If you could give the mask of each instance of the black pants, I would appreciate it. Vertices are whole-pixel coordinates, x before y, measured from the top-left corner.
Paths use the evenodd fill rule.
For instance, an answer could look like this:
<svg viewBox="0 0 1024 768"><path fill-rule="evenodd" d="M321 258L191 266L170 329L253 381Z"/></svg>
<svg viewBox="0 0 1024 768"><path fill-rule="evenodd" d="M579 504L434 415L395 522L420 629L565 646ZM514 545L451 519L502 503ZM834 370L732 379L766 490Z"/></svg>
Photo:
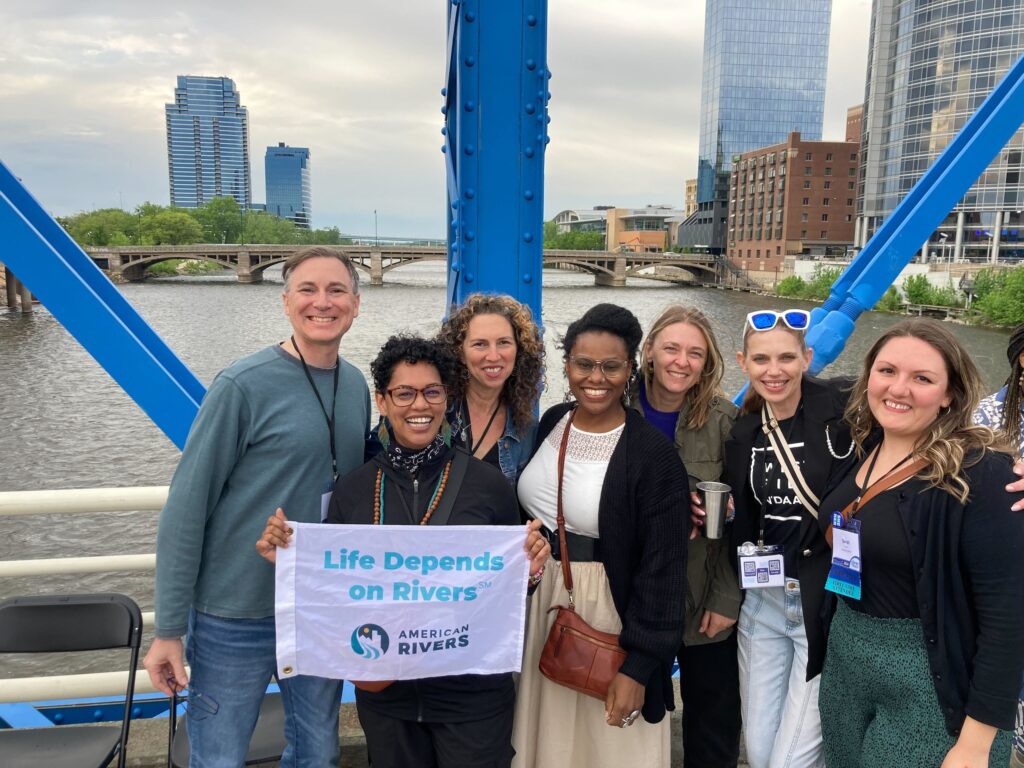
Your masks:
<svg viewBox="0 0 1024 768"><path fill-rule="evenodd" d="M680 687L683 706L682 721L682 733L684 768L735 768L738 762L741 727L741 711L736 634L735 629L729 638L720 642L680 647L678 654L680 673Z"/></svg>
<svg viewBox="0 0 1024 768"><path fill-rule="evenodd" d="M493 717L479 721L451 723L416 722L389 717L357 704L357 713L366 738L370 765L375 768L509 768L515 752L511 745L514 705L510 703L506 710Z"/></svg>

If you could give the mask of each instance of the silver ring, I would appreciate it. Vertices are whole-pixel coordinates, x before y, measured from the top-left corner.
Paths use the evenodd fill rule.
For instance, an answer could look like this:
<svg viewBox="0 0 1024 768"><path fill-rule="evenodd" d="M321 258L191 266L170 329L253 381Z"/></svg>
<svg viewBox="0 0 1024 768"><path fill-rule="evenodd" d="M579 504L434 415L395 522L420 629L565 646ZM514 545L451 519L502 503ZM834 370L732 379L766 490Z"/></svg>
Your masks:
<svg viewBox="0 0 1024 768"><path fill-rule="evenodd" d="M623 722L624 726L630 726L637 720L641 713L639 709L636 709L627 716L623 718Z"/></svg>

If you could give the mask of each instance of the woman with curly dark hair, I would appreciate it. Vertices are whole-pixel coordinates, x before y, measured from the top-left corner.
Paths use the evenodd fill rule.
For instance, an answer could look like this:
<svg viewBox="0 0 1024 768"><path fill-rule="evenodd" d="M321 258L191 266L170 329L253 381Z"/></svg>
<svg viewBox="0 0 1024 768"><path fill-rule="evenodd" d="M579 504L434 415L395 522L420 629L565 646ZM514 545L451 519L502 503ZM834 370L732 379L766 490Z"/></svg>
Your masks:
<svg viewBox="0 0 1024 768"><path fill-rule="evenodd" d="M377 525L519 525L520 519L515 499L500 471L448 444L442 431L447 401L447 388L454 377L455 360L441 344L414 336L392 336L371 364L376 403L383 419L379 433L385 449L366 464L339 480L331 498L327 523ZM511 735L515 693L511 673L491 675L468 674L385 683L357 684L357 712L365 734L370 759L375 768L400 768L415 766L508 768L512 758ZM270 518L257 548L264 557L273 560L278 546L287 546L289 535L282 511ZM551 549L539 532L539 523L529 525L525 546L530 559L532 580L540 573Z"/></svg>
<svg viewBox="0 0 1024 768"><path fill-rule="evenodd" d="M557 545L561 567L547 568L531 601L522 675L517 698L514 738L516 765L578 768L631 765L668 768L670 760L670 733L666 710L675 708L671 674L674 658L684 635L689 489L686 471L672 443L641 414L625 406L625 393L635 371L642 330L634 314L613 304L598 304L570 325L563 340L565 373L574 402L554 406L540 419L536 451L519 479L518 497L529 517L542 521L555 548L563 527L565 546ZM625 657L601 698L591 697L542 676L538 663L556 615L550 608L574 604L577 615L597 630L616 637Z"/></svg>
<svg viewBox="0 0 1024 768"><path fill-rule="evenodd" d="M528 307L507 296L477 293L468 297L464 304L451 313L436 338L456 358L456 371L450 391L448 418L452 426L454 438L468 449L472 455L500 468L510 482L514 482L532 451L536 429L534 408L543 386L544 348L540 333Z"/></svg>

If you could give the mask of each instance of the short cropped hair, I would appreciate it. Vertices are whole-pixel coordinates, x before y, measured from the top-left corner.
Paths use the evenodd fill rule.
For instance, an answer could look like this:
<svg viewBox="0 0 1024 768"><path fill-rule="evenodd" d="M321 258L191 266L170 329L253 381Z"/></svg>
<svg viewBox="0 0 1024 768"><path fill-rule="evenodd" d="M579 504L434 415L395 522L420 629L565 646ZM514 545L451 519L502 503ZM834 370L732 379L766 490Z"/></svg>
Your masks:
<svg viewBox="0 0 1024 768"><path fill-rule="evenodd" d="M601 303L589 309L582 317L571 323L562 339L564 358L568 359L579 335L589 332L603 332L618 336L626 344L628 360L632 362L635 368L637 354L643 334L640 324L634 314L626 308L610 303Z"/></svg>
<svg viewBox="0 0 1024 768"><path fill-rule="evenodd" d="M284 264L282 274L285 283L284 289L287 293L289 289L290 275L295 268L307 260L314 258L335 258L345 266L349 273L352 293L359 294L359 277L355 266L350 258L339 250L326 246L318 245L304 248L297 251L287 258Z"/></svg>

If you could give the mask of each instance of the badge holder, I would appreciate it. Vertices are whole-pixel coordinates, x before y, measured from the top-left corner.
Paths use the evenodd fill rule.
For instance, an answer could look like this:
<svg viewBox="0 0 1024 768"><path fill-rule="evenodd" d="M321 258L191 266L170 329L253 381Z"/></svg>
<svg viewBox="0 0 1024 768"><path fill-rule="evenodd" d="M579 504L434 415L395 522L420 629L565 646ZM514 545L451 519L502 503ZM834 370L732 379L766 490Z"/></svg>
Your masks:
<svg viewBox="0 0 1024 768"><path fill-rule="evenodd" d="M781 587L785 585L785 571L782 545L770 545L756 544L748 541L737 548L739 567L739 580L741 589L753 589L771 587Z"/></svg>
<svg viewBox="0 0 1024 768"><path fill-rule="evenodd" d="M861 558L860 543L861 521L857 519L846 521L841 513L835 511L832 515L832 535L833 551L832 562L825 589L847 598L857 600L861 600Z"/></svg>

